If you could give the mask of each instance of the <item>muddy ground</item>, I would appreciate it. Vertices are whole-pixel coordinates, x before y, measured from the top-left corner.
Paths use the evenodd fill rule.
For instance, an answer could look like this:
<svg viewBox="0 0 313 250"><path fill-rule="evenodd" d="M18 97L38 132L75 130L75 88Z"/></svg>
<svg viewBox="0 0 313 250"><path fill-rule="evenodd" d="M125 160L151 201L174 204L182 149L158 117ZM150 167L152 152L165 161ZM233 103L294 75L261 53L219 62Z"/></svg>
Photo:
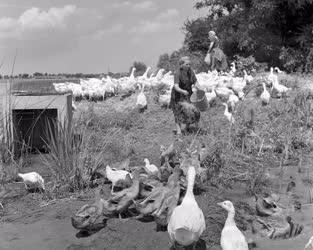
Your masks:
<svg viewBox="0 0 313 250"><path fill-rule="evenodd" d="M105 228L88 237L81 237L71 224L70 216L84 204L93 202L95 190L90 189L75 193L69 197L51 202L45 200L41 194L31 193L19 199L7 201L4 205L4 211L0 212L0 250L14 250L77 249L100 249L115 250L145 249L162 250L170 248L167 232L157 232L155 222L142 222L135 220L121 221L117 219L110 219ZM150 105L147 111L141 115L142 125L130 128L128 132L136 136L135 153L131 159L131 165L140 164L145 156L153 163L159 164L159 144L169 146L173 139L174 121L170 110L162 109L156 105ZM253 198L248 196L244 186L238 185L232 190L225 190L221 191L208 186L205 192L195 197L204 212L206 219L207 228L202 238L207 242L207 249L222 249L217 245L213 246L221 231L227 214L215 204L225 199L232 200L235 206L241 202L250 202ZM286 240L274 240L255 238L246 231L246 238L252 238L257 244L257 249L294 250L301 250L313 234L313 205L303 206L302 211L294 215L298 223L304 224L304 230L302 234L294 238ZM279 164L275 163L268 171L272 178L282 181L277 185L270 188L277 193L285 189L290 179L290 175L297 176L296 189L302 203L307 203L307 186L302 183L303 176L297 172L297 165L286 165L283 178L279 177ZM227 133L227 122L223 115L223 106L219 104L202 115L202 126L212 126L212 119L220 125L220 131ZM108 109L122 110L131 106L136 101L133 96L121 102L118 97L111 98L104 102L96 103L94 107L95 112L102 112ZM24 168L23 172L34 170L39 172L47 182L51 180L50 172L44 168L38 155L33 155L31 166ZM312 168L312 162L309 157L303 163L303 167ZM81 102L78 106L80 110L87 109L87 102ZM244 212L237 211L243 217ZM148 103L153 103L152 96ZM109 190L109 184L104 188ZM216 222L214 218L219 218Z"/></svg>

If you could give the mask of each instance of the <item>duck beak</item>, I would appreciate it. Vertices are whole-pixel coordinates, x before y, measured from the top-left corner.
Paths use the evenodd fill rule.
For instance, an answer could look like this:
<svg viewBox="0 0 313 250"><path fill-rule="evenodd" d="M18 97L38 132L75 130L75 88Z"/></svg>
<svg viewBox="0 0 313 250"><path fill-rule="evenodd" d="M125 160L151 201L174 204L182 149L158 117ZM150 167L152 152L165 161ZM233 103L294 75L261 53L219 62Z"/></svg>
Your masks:
<svg viewBox="0 0 313 250"><path fill-rule="evenodd" d="M218 203L217 204L217 205L222 206L222 202Z"/></svg>

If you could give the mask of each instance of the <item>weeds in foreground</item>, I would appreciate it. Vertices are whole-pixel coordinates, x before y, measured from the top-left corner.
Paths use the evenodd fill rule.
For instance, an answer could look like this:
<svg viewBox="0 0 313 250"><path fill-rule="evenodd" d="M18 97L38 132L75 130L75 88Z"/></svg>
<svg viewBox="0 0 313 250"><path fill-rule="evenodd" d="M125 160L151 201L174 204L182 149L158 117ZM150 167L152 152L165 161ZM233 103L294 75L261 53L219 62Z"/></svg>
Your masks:
<svg viewBox="0 0 313 250"><path fill-rule="evenodd" d="M64 191L71 192L88 187L90 184L92 173L99 167L104 165L107 160L108 154L116 160L123 159L134 153L135 136L130 133L125 136L123 128L119 127L102 128L103 124L101 118L92 116L90 112L87 117L85 112L76 120L71 124L65 123L63 124L57 123L53 125L54 121L47 121L47 129L46 133L48 140L46 143L49 154L41 154L42 163L51 170L53 178L53 186L50 191L56 195L64 193Z"/></svg>
<svg viewBox="0 0 313 250"><path fill-rule="evenodd" d="M97 151L93 152L90 151L89 145L94 143L94 133L87 132L87 126L88 122L86 122L84 126L75 126L80 123L68 124L66 121L63 125L59 123L52 125L51 122L47 122L47 132L46 130L48 140L46 143L49 153L41 156L44 165L48 167L51 171L53 176L53 183L54 185L51 191L56 193L61 192L60 190L72 191L81 189L88 186L90 175L97 166L102 163L108 143L113 136L118 132L118 129L103 137L100 145L97 145Z"/></svg>

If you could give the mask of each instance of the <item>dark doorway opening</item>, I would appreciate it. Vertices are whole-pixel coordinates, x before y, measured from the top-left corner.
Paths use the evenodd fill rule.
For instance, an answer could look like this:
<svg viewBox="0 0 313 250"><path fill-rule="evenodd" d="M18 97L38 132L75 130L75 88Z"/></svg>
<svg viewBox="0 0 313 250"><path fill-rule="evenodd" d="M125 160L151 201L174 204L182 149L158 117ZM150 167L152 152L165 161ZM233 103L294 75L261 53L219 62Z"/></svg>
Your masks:
<svg viewBox="0 0 313 250"><path fill-rule="evenodd" d="M18 155L21 151L21 150L27 148L30 152L34 153L38 152L43 152L48 153L48 149L46 145L51 139L53 135L55 140L55 134L57 123L57 109L26 109L20 110L16 109L12 111L13 121L13 128L15 147L15 151ZM52 134L47 132L50 131L54 132Z"/></svg>

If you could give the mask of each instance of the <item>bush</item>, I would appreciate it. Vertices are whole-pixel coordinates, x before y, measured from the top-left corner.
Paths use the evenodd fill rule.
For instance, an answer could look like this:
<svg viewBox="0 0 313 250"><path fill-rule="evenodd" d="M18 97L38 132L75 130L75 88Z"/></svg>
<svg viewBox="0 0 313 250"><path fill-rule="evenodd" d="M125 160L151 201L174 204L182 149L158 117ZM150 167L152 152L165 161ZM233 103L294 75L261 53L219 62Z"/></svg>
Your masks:
<svg viewBox="0 0 313 250"><path fill-rule="evenodd" d="M306 65L305 57L301 51L291 48L287 48L283 47L281 50L279 57L283 64L283 66L287 71L288 72L303 72L304 70L304 65Z"/></svg>
<svg viewBox="0 0 313 250"><path fill-rule="evenodd" d="M243 72L241 71L245 70L249 73L250 73L256 70L258 71L262 69L263 65L257 62L256 62L255 58L251 55L248 57L244 57L237 55L235 55L235 59L234 61L236 65L236 68L238 72Z"/></svg>
<svg viewBox="0 0 313 250"><path fill-rule="evenodd" d="M207 71L208 67L204 61L205 55L200 51L189 52L186 48L182 48L182 49L173 52L170 56L166 54L164 54L159 57L158 66L159 68L163 68L167 71L170 71L175 72L179 66L179 59L183 56L189 56L191 61L191 65L192 67L197 73Z"/></svg>

